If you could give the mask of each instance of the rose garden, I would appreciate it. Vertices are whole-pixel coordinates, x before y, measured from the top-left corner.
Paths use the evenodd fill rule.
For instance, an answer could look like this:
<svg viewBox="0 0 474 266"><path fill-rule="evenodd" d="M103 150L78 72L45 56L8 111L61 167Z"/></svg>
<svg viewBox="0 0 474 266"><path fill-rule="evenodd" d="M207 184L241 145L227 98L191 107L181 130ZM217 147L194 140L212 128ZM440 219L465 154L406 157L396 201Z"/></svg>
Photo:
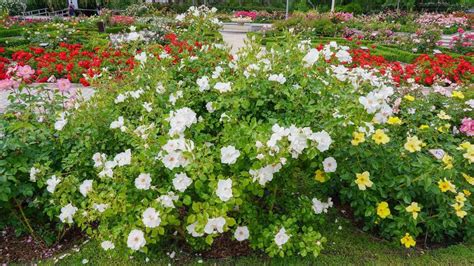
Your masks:
<svg viewBox="0 0 474 266"><path fill-rule="evenodd" d="M70 4L68 15L51 14L65 3L49 3L47 14L34 14L32 1L6 0L0 3L0 246L0 263L11 264L111 265L172 265L205 264L214 265L423 264L474 265L474 14L471 1L452 1L433 10L415 1L377 1L365 7L356 1L338 1L331 11L331 1L290 3L287 15L282 1L272 8L215 5L143 3L139 1L106 1L92 15L89 1L78 2L82 9Z"/></svg>

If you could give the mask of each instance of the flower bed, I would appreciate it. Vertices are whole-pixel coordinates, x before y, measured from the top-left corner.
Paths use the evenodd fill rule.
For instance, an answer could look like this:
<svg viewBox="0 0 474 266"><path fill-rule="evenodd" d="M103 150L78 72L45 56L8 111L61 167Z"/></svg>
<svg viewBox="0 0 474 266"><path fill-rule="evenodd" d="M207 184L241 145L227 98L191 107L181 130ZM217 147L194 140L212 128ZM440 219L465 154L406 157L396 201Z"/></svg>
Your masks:
<svg viewBox="0 0 474 266"><path fill-rule="evenodd" d="M220 41L211 43L204 33L215 32L219 24L212 9L192 7L186 14L177 15L177 32L163 37L167 45L150 44L130 47L130 68L118 79L104 70L96 77L97 93L89 102L75 102L65 105L62 101L69 82L65 79L58 81L58 88L43 94L29 94L28 82L39 77L36 69L19 63L14 71L6 71L2 86L17 93L0 122L2 150L0 164L10 169L0 195L8 201L30 203L40 208L37 220L44 221L48 218L58 223L59 230L76 226L100 242L103 249L109 252L153 252L174 241L185 243L194 251L209 249L218 238L224 237L265 252L271 256L318 256L332 236L322 236L317 230L330 222L325 214L335 207L332 199L348 206L364 228L409 249L425 241L438 242L466 240L474 235L473 197L474 179L471 174L474 155L473 93L470 87L473 67L467 60L446 55L422 56L409 66L391 62L364 49L355 49L333 42L317 46L289 32L284 33L284 41L263 48L257 38L234 57ZM34 48L29 52L15 53L15 61L35 62L39 67L51 56L44 50ZM65 46L67 51L90 59L77 61L77 66L84 69L92 65L99 52L81 51L80 46Z"/></svg>

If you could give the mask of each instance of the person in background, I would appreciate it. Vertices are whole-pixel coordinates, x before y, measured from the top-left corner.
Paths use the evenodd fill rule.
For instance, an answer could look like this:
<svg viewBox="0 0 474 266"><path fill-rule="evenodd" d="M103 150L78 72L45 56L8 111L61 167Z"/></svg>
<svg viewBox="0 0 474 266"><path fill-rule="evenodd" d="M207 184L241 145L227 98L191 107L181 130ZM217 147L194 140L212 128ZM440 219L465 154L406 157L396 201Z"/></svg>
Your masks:
<svg viewBox="0 0 474 266"><path fill-rule="evenodd" d="M101 11L102 8L100 4L97 4L97 15L101 16L100 15Z"/></svg>
<svg viewBox="0 0 474 266"><path fill-rule="evenodd" d="M71 16L71 17L75 15L75 8L72 2L71 1L68 8L69 10L69 16Z"/></svg>

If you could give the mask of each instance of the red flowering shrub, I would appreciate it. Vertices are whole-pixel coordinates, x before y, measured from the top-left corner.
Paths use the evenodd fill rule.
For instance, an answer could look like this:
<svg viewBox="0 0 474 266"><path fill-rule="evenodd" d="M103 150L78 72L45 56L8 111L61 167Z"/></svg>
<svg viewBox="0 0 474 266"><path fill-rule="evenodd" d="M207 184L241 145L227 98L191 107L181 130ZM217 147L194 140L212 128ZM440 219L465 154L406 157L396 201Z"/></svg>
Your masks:
<svg viewBox="0 0 474 266"><path fill-rule="evenodd" d="M437 80L442 80L446 79L452 82L458 83L468 81L473 78L474 66L468 61L463 58L454 58L448 55L442 54L438 54L431 56L424 54L415 59L414 63L403 66L400 64L392 64L392 67L394 78L399 77L398 79L402 79L406 80L411 78L415 80L418 84L431 85Z"/></svg>
<svg viewBox="0 0 474 266"><path fill-rule="evenodd" d="M118 49L108 48L96 48L91 51L84 49L81 44L72 44L60 43L60 47L55 50L48 51L43 48L31 47L26 50L20 50L12 54L11 58L1 57L5 50L0 47L0 80L8 79L12 77L11 73L15 72L18 67L27 66L35 71L28 79L27 82L47 82L53 75L55 79L66 78L72 82L79 82L85 86L90 86L88 78L92 78L101 74L104 68L116 78L120 78L122 74L130 71L136 65L135 55ZM171 33L164 36L165 44L154 47L150 47L150 52L154 54L158 59L164 53L173 58L176 64L185 55L192 55L195 48L200 49L202 44L198 42L191 43L187 41L180 40L176 34ZM137 50L137 54L142 52Z"/></svg>
<svg viewBox="0 0 474 266"><path fill-rule="evenodd" d="M111 48L97 48L92 51L84 50L80 44L71 44L61 43L59 49L51 51L47 51L43 48L31 47L27 50L21 50L13 53L10 59L0 56L0 79L5 79L9 77L8 73L8 69L14 66L30 66L35 69L35 73L29 81L45 82L53 75L56 79L63 78L67 78L73 82L80 82L87 87L89 84L84 77L84 75L91 78L101 73L103 68L107 68L110 70L116 70L116 74L119 74L120 70L129 70L133 68L133 64L128 59L133 57Z"/></svg>
<svg viewBox="0 0 474 266"><path fill-rule="evenodd" d="M390 70L394 81L398 83L412 78L416 83L431 86L436 80L441 81L446 79L452 82L460 83L472 80L474 72L474 66L468 61L461 57L455 58L445 54L438 54L431 56L425 54L421 55L411 64L403 64L399 62L389 62L382 56L372 55L369 50L363 49L352 49L351 51L352 60L351 67L377 67L383 75L388 70Z"/></svg>
<svg viewBox="0 0 474 266"><path fill-rule="evenodd" d="M253 20L255 20L257 16L257 13L252 11L238 11L234 13L234 17L238 17L236 18L243 17L249 17Z"/></svg>

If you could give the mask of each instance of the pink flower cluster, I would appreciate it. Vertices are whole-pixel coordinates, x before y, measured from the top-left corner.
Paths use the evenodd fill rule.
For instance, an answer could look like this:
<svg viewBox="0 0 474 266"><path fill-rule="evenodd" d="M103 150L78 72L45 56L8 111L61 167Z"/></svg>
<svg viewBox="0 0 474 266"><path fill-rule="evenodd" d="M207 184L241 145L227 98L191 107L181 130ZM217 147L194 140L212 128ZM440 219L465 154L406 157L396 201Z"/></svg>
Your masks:
<svg viewBox="0 0 474 266"><path fill-rule="evenodd" d="M469 118L465 118L463 119L462 120L462 125L461 123L460 131L468 136L474 136L474 119Z"/></svg>
<svg viewBox="0 0 474 266"><path fill-rule="evenodd" d="M353 14L352 13L344 12L338 12L333 14L334 17L341 21L348 21L352 19L353 18Z"/></svg>
<svg viewBox="0 0 474 266"><path fill-rule="evenodd" d="M443 14L429 13L425 13L420 16L416 21L418 23L424 25L436 25L444 27L461 26L467 26L468 24L468 18L464 16L463 17L459 17L455 16L452 14Z"/></svg>
<svg viewBox="0 0 474 266"><path fill-rule="evenodd" d="M454 36L451 40L449 45L451 49L452 48L457 45L457 46L468 47L474 46L474 33L465 33L461 28L459 29L458 30L458 36Z"/></svg>
<svg viewBox="0 0 474 266"><path fill-rule="evenodd" d="M249 17L253 20L255 20L257 16L257 13L252 11L238 11L234 13L234 17Z"/></svg>

